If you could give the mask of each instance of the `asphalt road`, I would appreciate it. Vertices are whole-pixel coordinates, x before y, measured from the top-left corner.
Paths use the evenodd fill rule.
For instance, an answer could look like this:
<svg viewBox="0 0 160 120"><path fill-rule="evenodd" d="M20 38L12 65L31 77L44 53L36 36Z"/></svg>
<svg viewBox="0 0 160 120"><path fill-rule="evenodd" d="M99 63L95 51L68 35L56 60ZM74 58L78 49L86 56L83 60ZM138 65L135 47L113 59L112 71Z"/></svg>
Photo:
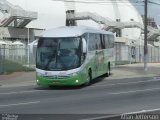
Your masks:
<svg viewBox="0 0 160 120"><path fill-rule="evenodd" d="M35 85L19 86L0 87L0 113L3 114L9 113L10 114L38 114L36 115L45 114L58 114L56 117L60 116L64 119L80 119L91 118L113 114L120 114L136 112L153 111L160 111L160 77L147 77L119 79L113 79L107 78L97 78L93 84L87 87L57 87L51 88L43 87L39 87ZM77 117L77 115L81 114L81 117ZM75 116L71 118L69 115ZM63 116L59 115L59 114L64 114Z"/></svg>

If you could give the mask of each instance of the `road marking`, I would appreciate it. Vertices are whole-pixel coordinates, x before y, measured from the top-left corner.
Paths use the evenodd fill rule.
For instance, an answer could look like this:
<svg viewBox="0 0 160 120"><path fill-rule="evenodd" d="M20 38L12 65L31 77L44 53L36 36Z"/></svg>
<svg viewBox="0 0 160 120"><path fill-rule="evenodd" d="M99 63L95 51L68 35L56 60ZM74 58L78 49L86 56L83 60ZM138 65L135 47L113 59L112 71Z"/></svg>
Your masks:
<svg viewBox="0 0 160 120"><path fill-rule="evenodd" d="M91 118L81 119L84 120L96 120L107 119L111 119L116 117L120 117L124 115L131 115L138 114L142 114L150 112L153 112L160 111L160 108L158 108L154 109L144 110L132 112L119 114L120 115L113 115L103 116Z"/></svg>
<svg viewBox="0 0 160 120"><path fill-rule="evenodd" d="M155 109L143 110L134 112L124 113L121 115L130 114L135 114L144 113L153 112L160 111L160 108L157 108Z"/></svg>
<svg viewBox="0 0 160 120"><path fill-rule="evenodd" d="M17 94L27 93L40 92L37 90L31 90L29 91L24 91L14 92L4 93L0 93L0 95L4 95Z"/></svg>
<svg viewBox="0 0 160 120"><path fill-rule="evenodd" d="M106 119L110 118L116 117L121 115L106 115L108 116L103 116L90 118L80 119L83 120L98 120L105 119L108 120ZM110 120L112 119L108 119Z"/></svg>
<svg viewBox="0 0 160 120"><path fill-rule="evenodd" d="M33 101L35 102L30 102L22 103L10 104L4 105L0 105L0 107L5 107L16 106L23 105L36 104L41 102L39 101Z"/></svg>
<svg viewBox="0 0 160 120"><path fill-rule="evenodd" d="M6 84L2 84L0 87L1 88L8 88L21 87L25 87L34 85L36 84L30 83L28 85L28 82L26 86L26 83L22 83L20 84L10 84L12 85L8 84L10 85Z"/></svg>
<svg viewBox="0 0 160 120"><path fill-rule="evenodd" d="M132 82L122 83L108 84L107 85L101 84L103 85L99 84L101 85L95 85L89 87L101 86L105 86L108 87L109 86L122 85L134 84L143 83L155 82L159 82L160 80L160 79L150 79L152 80L148 80L144 81L146 80L136 82Z"/></svg>
<svg viewBox="0 0 160 120"><path fill-rule="evenodd" d="M149 91L160 90L160 88L153 88L151 89L146 89L140 90L130 91L124 92L112 93L108 93L109 95L113 95L126 94L130 93L143 92Z"/></svg>

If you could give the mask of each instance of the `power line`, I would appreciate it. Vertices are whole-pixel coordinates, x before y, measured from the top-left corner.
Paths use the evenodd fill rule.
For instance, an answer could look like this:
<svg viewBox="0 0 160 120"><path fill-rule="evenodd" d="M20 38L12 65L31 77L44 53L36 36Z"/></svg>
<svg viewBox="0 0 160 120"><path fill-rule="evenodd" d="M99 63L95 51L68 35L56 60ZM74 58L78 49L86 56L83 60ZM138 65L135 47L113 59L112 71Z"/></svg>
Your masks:
<svg viewBox="0 0 160 120"><path fill-rule="evenodd" d="M160 5L160 3L149 1L147 2L155 5Z"/></svg>
<svg viewBox="0 0 160 120"><path fill-rule="evenodd" d="M160 3L154 2L150 0L148 1L148 5L149 3L152 4L156 5L160 5ZM144 3L144 0L142 1L137 1L140 3ZM160 0L157 0L159 1L160 1Z"/></svg>
<svg viewBox="0 0 160 120"><path fill-rule="evenodd" d="M51 0L57 2L61 2L76 3L91 4L107 5L111 5L112 4L117 3L121 6L131 6L132 5L137 6L144 6L144 0L135 0L137 1L133 0L114 0L110 1L106 0L108 1L104 0L84 0L86 1L82 0ZM149 4L160 5L160 3L149 1L148 2ZM160 0L157 0L159 1L160 1ZM131 3L131 5L129 4Z"/></svg>
<svg viewBox="0 0 160 120"><path fill-rule="evenodd" d="M91 0L93 1L89 0L88 1L80 0L82 1L78 0L52 0L55 1L67 2L71 2L82 3L127 3L130 1L126 0L114 0L110 1L98 0ZM133 3L137 3L137 1L133 1L135 2L131 2Z"/></svg>
<svg viewBox="0 0 160 120"><path fill-rule="evenodd" d="M52 1L58 2L62 2L75 3L90 4L106 5L110 5L116 3L117 3L121 6L131 6L129 1L127 0L115 0L111 1L97 0L91 0L93 1L89 0L88 1L80 0L82 1L78 0L54 0ZM143 2L141 5L139 2L135 1L130 3L133 4L135 6L143 6Z"/></svg>
<svg viewBox="0 0 160 120"><path fill-rule="evenodd" d="M119 3L123 4L126 3L124 4L131 3L135 5L142 6L142 4L143 4L144 4L144 0L135 0L137 1L133 0L114 0L110 1L106 0L108 1L104 0L84 0L86 1L82 0L54 0L52 1L66 2L82 3L89 4L106 4L113 3L111 4L116 3L120 4ZM155 2L151 1L148 1L148 3L158 5L160 5L160 3ZM159 1L160 1L160 0L157 0ZM142 3L141 5L140 3L141 3Z"/></svg>

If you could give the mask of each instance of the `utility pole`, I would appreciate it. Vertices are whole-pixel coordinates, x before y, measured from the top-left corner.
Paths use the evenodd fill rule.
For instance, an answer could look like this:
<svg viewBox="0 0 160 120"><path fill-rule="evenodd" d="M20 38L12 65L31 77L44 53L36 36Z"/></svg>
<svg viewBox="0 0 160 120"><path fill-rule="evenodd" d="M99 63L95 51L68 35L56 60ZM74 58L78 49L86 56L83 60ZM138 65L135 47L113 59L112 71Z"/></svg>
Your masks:
<svg viewBox="0 0 160 120"><path fill-rule="evenodd" d="M147 26L148 20L147 16L148 12L148 0L145 0L144 11L144 70L147 71L148 69L147 63L148 61L148 53L147 40L147 35L148 31Z"/></svg>
<svg viewBox="0 0 160 120"><path fill-rule="evenodd" d="M28 69L30 66L30 45L29 47L30 41L30 29L28 27L28 44L27 42L28 46Z"/></svg>

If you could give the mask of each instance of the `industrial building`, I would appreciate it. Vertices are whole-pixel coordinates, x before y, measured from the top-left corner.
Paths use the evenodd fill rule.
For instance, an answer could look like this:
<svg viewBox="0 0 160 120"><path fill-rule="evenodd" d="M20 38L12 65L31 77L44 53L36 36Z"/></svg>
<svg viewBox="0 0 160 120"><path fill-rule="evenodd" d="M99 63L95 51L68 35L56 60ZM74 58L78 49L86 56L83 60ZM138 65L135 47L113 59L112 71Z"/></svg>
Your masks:
<svg viewBox="0 0 160 120"><path fill-rule="evenodd" d="M16 41L20 41L24 44L27 45L28 43L28 38L30 43L31 42L38 38L38 37L43 30L43 29L26 28L27 25L34 20L36 20L38 15L38 13L36 12L27 11L22 8L21 7L16 5L12 5L12 4L5 0L0 0L0 39L4 41L9 44Z"/></svg>

